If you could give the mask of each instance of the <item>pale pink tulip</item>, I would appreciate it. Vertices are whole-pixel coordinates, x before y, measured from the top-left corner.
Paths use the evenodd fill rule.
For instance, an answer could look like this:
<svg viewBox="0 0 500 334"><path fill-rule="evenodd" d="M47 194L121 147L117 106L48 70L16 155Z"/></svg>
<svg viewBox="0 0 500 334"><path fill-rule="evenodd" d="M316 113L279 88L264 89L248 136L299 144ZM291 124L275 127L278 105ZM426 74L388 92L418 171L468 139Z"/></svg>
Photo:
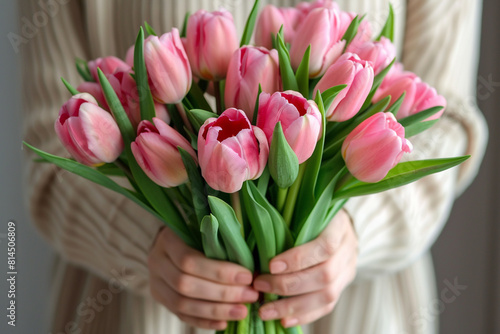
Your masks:
<svg viewBox="0 0 500 334"><path fill-rule="evenodd" d="M272 49L272 36L276 36L282 26L283 26L284 40L287 43L291 43L295 35L297 27L305 15L298 9L291 7L281 7L279 8L272 5L266 5L259 15L255 30L255 44L258 46L262 46L268 49Z"/></svg>
<svg viewBox="0 0 500 334"><path fill-rule="evenodd" d="M259 178L267 163L269 148L265 133L259 128L252 125L242 110L231 108L225 111L217 118L209 118L200 129L198 137L198 154L202 174L208 185L214 189L228 193L233 193L240 190L244 181Z"/></svg>
<svg viewBox="0 0 500 334"><path fill-rule="evenodd" d="M291 45L290 52L290 56L292 67L296 70L299 66L306 50L310 44L311 48L309 67L309 74L311 78L315 78L324 74L330 66L337 60L344 50L345 44L345 40L340 40L343 36L341 29L341 22L338 11L324 8L318 8L313 10L305 17L303 22L299 26Z"/></svg>
<svg viewBox="0 0 500 334"><path fill-rule="evenodd" d="M171 32L164 34L160 37L155 36L151 36L146 39L144 47L144 55L152 93L155 99L159 102L163 104L177 103L181 101L190 89L192 80L192 75L189 61L179 36L178 30L174 27Z"/></svg>
<svg viewBox="0 0 500 334"><path fill-rule="evenodd" d="M288 143L297 156L299 163L305 162L313 153L320 135L322 127L321 120L322 116L315 102L304 98L300 93L293 91L287 91L283 92L277 92L271 95L266 93L261 93L259 101L259 108L257 122L257 126L263 130L270 145L271 144L273 132L276 124L280 121L282 126L285 137Z"/></svg>
<svg viewBox="0 0 500 334"><path fill-rule="evenodd" d="M99 58L92 61L89 61L88 64L89 69L92 76L96 82L99 82L98 72L97 69L99 68L105 75L109 75L114 73L117 71L125 71L130 70L130 66L119 58L112 56L107 57Z"/></svg>
<svg viewBox="0 0 500 334"><path fill-rule="evenodd" d="M196 154L188 141L174 129L159 118L153 118L154 125L146 119L139 124L137 138L131 145L132 152L137 162L149 178L162 187L175 187L187 182L188 176L179 151L178 146L185 150L196 160Z"/></svg>
<svg viewBox="0 0 500 334"><path fill-rule="evenodd" d="M361 60L357 55L350 53L345 53L331 66L316 86L316 91L324 92L331 87L339 85L348 85L335 98L326 112L326 116L329 121L333 121L340 122L348 120L357 114L368 96L373 84L374 78L373 68L369 62Z"/></svg>
<svg viewBox="0 0 500 334"><path fill-rule="evenodd" d="M211 81L218 81L223 80L226 76L228 65L232 55L239 45L236 29L231 13L225 10L210 12L204 10L200 10L190 16L187 24L186 39L186 50L191 66L193 73L200 78Z"/></svg>
<svg viewBox="0 0 500 334"><path fill-rule="evenodd" d="M259 83L263 92L272 93L281 90L281 82L279 70L279 65L278 54L276 50L268 50L262 47L244 46L236 51L233 55L229 65L225 88L225 104L226 108L232 107L241 109L245 112L249 119L252 119L258 95Z"/></svg>
<svg viewBox="0 0 500 334"><path fill-rule="evenodd" d="M370 41L362 43L356 41L350 44L347 50L349 52L357 54L362 60L370 61L373 65L375 75L379 74L383 70L393 61L396 56L396 49L393 43L389 39L382 37L380 41Z"/></svg>
<svg viewBox="0 0 500 334"><path fill-rule="evenodd" d="M408 153L412 151L412 144L405 137L405 130L403 126L399 124L392 113L386 113L380 112L365 120L348 135L343 144L341 151L347 167L350 173L359 180L365 182L374 183L383 179L391 169L395 167L401 159L404 153Z"/></svg>
<svg viewBox="0 0 500 334"><path fill-rule="evenodd" d="M59 116L55 123L55 130L60 140L72 156L81 163L90 166L99 165L103 163L111 163L117 159L123 150L123 143L119 128L111 114L99 107L96 100L89 94L85 93L81 93L74 96L60 108Z"/></svg>

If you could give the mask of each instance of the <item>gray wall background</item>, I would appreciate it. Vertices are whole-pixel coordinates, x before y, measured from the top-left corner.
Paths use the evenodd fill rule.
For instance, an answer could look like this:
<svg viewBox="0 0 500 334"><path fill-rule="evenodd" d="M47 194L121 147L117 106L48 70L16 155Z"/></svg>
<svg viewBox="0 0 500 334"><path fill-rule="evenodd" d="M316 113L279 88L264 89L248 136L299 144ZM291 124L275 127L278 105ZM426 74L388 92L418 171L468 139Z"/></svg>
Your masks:
<svg viewBox="0 0 500 334"><path fill-rule="evenodd" d="M500 154L499 149L500 117L499 113L500 99L500 66L498 60L500 53L500 41L497 37L500 27L497 16L500 11L500 3L496 0L484 0L482 51L479 73L478 88L485 97L478 102L488 121L490 128L490 142L487 154L477 180L456 203L450 220L433 249L437 273L438 291L446 289L446 281L452 282L456 280L467 287L452 303L444 303L440 297L422 310L422 316L431 313L438 313L441 317L441 332L445 334L454 333L459 334L482 333L487 334L500 333L500 242L500 200ZM12 0L3 0L0 7L0 183L0 333L45 333L42 329L46 328L48 309L47 303L50 283L51 250L33 228L23 202L21 170L21 102L18 58L7 38L7 32L17 32L16 2ZM6 326L7 289L6 280L7 265L6 260L6 228L8 221L15 221L17 232L17 327ZM484 85L484 80L494 82L489 88Z"/></svg>

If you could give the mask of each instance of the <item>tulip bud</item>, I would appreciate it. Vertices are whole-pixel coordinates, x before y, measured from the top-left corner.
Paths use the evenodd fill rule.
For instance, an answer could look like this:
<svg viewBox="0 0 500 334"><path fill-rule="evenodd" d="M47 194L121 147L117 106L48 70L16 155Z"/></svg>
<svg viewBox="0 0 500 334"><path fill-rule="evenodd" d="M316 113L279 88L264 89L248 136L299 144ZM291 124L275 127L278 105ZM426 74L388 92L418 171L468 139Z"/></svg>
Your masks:
<svg viewBox="0 0 500 334"><path fill-rule="evenodd" d="M180 102L188 92L191 86L192 78L191 70L187 56L179 36L179 31L175 28L171 32L165 34L160 37L155 36L151 36L146 39L144 47L144 56L152 93L154 98L159 102L163 104L171 104Z"/></svg>
<svg viewBox="0 0 500 334"><path fill-rule="evenodd" d="M299 162L297 156L288 143L286 139L280 122L278 122L273 132L273 140L271 143L268 164L270 173L273 179L279 188L285 189L291 186L295 181L298 175L299 169Z"/></svg>
<svg viewBox="0 0 500 334"><path fill-rule="evenodd" d="M346 138L343 144L341 151L347 167L350 173L359 180L365 182L374 183L378 182L384 178L390 170L398 164L402 157L403 153L408 153L412 151L412 145L405 137L405 130L403 126L397 122L393 114L380 112L368 118L355 128Z"/></svg>
<svg viewBox="0 0 500 334"><path fill-rule="evenodd" d="M175 187L187 182L188 177L178 146L186 151L196 160L196 154L188 141L174 129L159 118L153 118L154 125L150 122L145 120L140 123L137 131L138 135L135 141L131 145L132 152L137 162L149 178L162 187Z"/></svg>
<svg viewBox="0 0 500 334"><path fill-rule="evenodd" d="M263 130L267 138L268 142L272 144L272 138L275 125L280 121L285 138L288 143L297 156L299 163L305 162L313 153L322 129L322 117L317 105L314 101L305 99L300 93L292 91L278 92L271 95L266 93L261 93L259 100L259 108L257 120L257 126Z"/></svg>
<svg viewBox="0 0 500 334"><path fill-rule="evenodd" d="M55 130L60 140L72 156L81 163L89 166L93 166L105 163L110 163L116 160L123 150L123 142L119 128L111 114L99 107L96 100L89 94L85 93L81 93L74 96L60 108L59 116L55 123Z"/></svg>
<svg viewBox="0 0 500 334"><path fill-rule="evenodd" d="M114 73L117 71L125 71L130 70L131 66L116 57L110 56L108 57L98 58L92 61L89 61L88 64L89 69L92 76L97 83L99 80L97 69L100 68L105 75L109 75Z"/></svg>
<svg viewBox="0 0 500 334"><path fill-rule="evenodd" d="M332 87L339 85L348 85L335 98L328 109L326 116L329 121L333 121L340 122L348 120L357 114L365 101L372 87L374 79L374 74L373 69L370 63L366 61L362 61L357 55L349 53L345 53L331 66L316 86L316 91L323 92Z"/></svg>
<svg viewBox="0 0 500 334"><path fill-rule="evenodd" d="M396 49L393 43L389 39L382 37L380 41L371 41L365 42L360 44L358 41L351 43L347 50L349 52L357 54L362 60L369 61L373 64L374 71L375 75L379 74L383 70L391 63L396 56Z"/></svg>
<svg viewBox="0 0 500 334"><path fill-rule="evenodd" d="M225 111L217 118L211 118L205 121L198 134L198 147L199 161L203 177L211 188L228 193L233 193L240 190L244 181L259 178L265 168L269 152L269 146L264 132L259 128L252 125L242 110L231 108Z"/></svg>
<svg viewBox="0 0 500 334"><path fill-rule="evenodd" d="M400 119L407 117L419 112L433 107L440 106L446 107L446 101L444 97L437 94L436 90L423 81L415 74L408 71L404 71L402 64L398 63L393 67L384 80L379 88L374 95L373 102L376 103L388 96L391 96L390 108L405 92L405 96L397 114L397 118ZM444 109L429 118L425 121L437 119L441 116Z"/></svg>
<svg viewBox="0 0 500 334"><path fill-rule="evenodd" d="M341 21L337 11L323 8L319 8L311 11L300 25L294 38L291 44L290 53L290 58L292 66L296 71L299 66L307 48L311 45L311 49L309 67L309 74L311 78L315 78L324 74L331 64L337 60L344 50L345 41L340 39L343 37L341 29Z"/></svg>
<svg viewBox="0 0 500 334"><path fill-rule="evenodd" d="M285 43L291 43L295 35L297 26L303 18L304 14L296 8L286 7L278 8L272 5L266 5L260 13L255 30L255 44L258 46L262 46L268 49L273 49L272 40L272 36L276 36L282 25L283 27L284 37Z"/></svg>
<svg viewBox="0 0 500 334"><path fill-rule="evenodd" d="M225 10L210 12L204 10L200 10L190 16L187 24L186 41L186 50L191 66L193 72L196 76L209 81L219 81L225 78L229 62L233 53L239 46L236 29L231 13Z"/></svg>
<svg viewBox="0 0 500 334"><path fill-rule="evenodd" d="M233 107L241 109L245 112L249 119L253 119L253 115L258 94L260 84L263 92L272 93L281 90L281 83L279 71L279 65L278 54L276 50L268 50L262 47L244 46L236 51L233 55L229 65L225 88L225 104L227 108Z"/></svg>

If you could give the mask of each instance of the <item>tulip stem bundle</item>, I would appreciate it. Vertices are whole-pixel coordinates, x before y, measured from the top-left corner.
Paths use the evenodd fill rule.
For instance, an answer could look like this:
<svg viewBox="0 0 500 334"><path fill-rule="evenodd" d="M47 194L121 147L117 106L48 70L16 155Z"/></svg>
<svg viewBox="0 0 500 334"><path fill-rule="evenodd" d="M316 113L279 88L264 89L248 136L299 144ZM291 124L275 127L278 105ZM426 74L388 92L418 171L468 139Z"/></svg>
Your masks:
<svg viewBox="0 0 500 334"><path fill-rule="evenodd" d="M265 7L259 16L257 0L248 19L240 46L231 14L224 10L209 12L202 10L187 16L182 42L177 28L158 37L148 25L146 39L142 28L125 62L115 57L100 58L85 64L79 59L77 66L85 82L76 89L62 79L72 96L62 107L55 123L55 132L74 159L60 158L24 143L44 160L123 195L172 229L188 245L217 260L234 262L258 274L270 274L269 263L275 256L317 238L335 215L351 197L368 195L402 186L461 164L469 157L400 162L403 154L411 152L412 145L408 138L431 128L443 113L446 102L435 90L395 61L393 9L379 37L373 40L370 26L364 17L341 11L334 2L321 0L294 8ZM279 320L263 321L259 316L259 303L248 305L248 318L237 322L229 322L227 328L217 334L302 334L300 326L285 329ZM134 189L121 187L110 176L126 177ZM203 95L211 93L216 97L216 114ZM280 299L278 295L264 294L261 300L266 303ZM256 21L255 39L258 46L249 45Z"/></svg>

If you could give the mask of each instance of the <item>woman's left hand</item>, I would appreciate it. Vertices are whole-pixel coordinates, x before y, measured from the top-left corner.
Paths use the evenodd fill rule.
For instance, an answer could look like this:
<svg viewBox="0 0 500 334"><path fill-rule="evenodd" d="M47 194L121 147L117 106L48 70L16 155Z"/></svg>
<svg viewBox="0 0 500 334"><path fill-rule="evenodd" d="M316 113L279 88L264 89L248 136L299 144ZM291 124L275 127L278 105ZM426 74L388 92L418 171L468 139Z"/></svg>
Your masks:
<svg viewBox="0 0 500 334"><path fill-rule="evenodd" d="M273 258L270 264L271 274L261 275L254 280L254 288L259 291L289 297L263 305L258 312L263 320L280 319L284 327L289 327L311 323L332 311L342 292L353 280L356 273L357 251L357 239L350 216L342 209L332 220L327 227L318 238L306 244L289 250Z"/></svg>

